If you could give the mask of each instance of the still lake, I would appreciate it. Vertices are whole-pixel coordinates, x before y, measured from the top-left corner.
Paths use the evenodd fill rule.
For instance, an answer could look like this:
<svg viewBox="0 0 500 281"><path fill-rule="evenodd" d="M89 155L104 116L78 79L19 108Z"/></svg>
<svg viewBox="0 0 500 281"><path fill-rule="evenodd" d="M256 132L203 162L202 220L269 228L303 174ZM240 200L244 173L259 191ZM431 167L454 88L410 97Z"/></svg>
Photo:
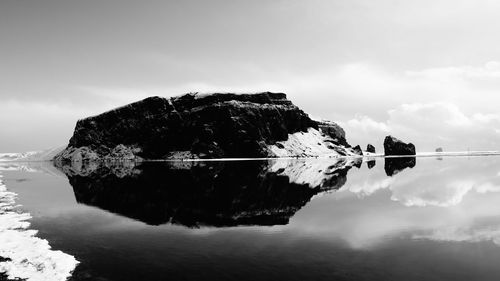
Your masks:
<svg viewBox="0 0 500 281"><path fill-rule="evenodd" d="M500 280L500 156L484 156L480 157L419 157L415 158L337 159L183 162L161 162L81 165L55 168L49 163L0 163L1 179L7 190L17 194L15 212L31 214L29 229L38 230L36 237L47 241L53 250L72 256L79 262L69 280L372 280Z"/></svg>

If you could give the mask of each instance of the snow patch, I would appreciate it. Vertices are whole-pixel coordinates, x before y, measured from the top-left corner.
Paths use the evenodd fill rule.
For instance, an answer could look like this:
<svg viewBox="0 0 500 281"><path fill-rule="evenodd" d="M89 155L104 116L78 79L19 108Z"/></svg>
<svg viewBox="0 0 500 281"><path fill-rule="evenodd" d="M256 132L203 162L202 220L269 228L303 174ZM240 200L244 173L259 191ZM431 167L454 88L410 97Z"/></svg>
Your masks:
<svg viewBox="0 0 500 281"><path fill-rule="evenodd" d="M2 175L0 175L0 257L6 260L0 262L0 272L6 274L9 279L19 279L31 281L51 281L66 280L79 262L74 257L59 251L52 250L47 240L36 237L37 231L29 228L30 224L28 220L32 218L30 214L16 211L16 206L15 201L17 194L9 191L1 180Z"/></svg>
<svg viewBox="0 0 500 281"><path fill-rule="evenodd" d="M323 134L315 128L309 128L307 132L297 132L289 135L287 140L279 142L273 145L269 145L268 148L276 157L328 157L351 156L356 156L353 152L346 149L342 146L334 144L332 138Z"/></svg>

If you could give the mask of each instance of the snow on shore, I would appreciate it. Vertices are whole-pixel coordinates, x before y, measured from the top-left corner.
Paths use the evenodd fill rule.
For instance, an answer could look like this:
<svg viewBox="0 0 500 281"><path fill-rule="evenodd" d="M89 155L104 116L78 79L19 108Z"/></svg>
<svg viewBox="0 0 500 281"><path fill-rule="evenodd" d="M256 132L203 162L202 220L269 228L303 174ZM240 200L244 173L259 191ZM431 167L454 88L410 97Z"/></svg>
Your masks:
<svg viewBox="0 0 500 281"><path fill-rule="evenodd" d="M20 279L30 281L62 281L70 277L78 262L74 257L59 251L52 250L47 240L36 237L37 231L29 228L30 224L28 220L31 219L30 214L17 211L15 201L17 194L8 191L1 179L2 175L0 175L0 258L2 258L0 264L0 272L6 274L9 279Z"/></svg>

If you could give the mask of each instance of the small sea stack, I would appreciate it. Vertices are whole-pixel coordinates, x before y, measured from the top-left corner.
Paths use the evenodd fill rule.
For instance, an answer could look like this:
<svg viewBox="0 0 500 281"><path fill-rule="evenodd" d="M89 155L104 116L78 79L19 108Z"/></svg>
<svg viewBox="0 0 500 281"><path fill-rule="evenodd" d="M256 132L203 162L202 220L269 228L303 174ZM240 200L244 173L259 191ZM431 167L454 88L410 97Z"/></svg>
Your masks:
<svg viewBox="0 0 500 281"><path fill-rule="evenodd" d="M367 152L372 153L376 153L376 150L374 146L370 144L368 144L366 150Z"/></svg>
<svg viewBox="0 0 500 281"><path fill-rule="evenodd" d="M397 155L416 155L416 151L415 146L411 143L406 143L392 136L386 136L386 137L384 141L384 152L386 156Z"/></svg>

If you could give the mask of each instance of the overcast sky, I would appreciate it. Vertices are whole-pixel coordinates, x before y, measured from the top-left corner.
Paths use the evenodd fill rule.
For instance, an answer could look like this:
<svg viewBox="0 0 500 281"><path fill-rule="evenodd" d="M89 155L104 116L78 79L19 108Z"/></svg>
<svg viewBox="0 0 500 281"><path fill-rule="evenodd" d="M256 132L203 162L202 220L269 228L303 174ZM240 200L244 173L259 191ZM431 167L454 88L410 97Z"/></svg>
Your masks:
<svg viewBox="0 0 500 281"><path fill-rule="evenodd" d="M384 135L391 134L416 144L417 150L424 151L442 147L446 150L487 149L500 149L500 62L500 1L423 0L417 1L386 0L304 1L285 0L251 1L226 0L197 1L57 0L0 0L0 152L35 150L67 144L77 120L151 95L172 96L193 91L277 91L287 93L292 101L314 117L337 121L346 129L348 141L354 144L374 143L380 151Z"/></svg>

